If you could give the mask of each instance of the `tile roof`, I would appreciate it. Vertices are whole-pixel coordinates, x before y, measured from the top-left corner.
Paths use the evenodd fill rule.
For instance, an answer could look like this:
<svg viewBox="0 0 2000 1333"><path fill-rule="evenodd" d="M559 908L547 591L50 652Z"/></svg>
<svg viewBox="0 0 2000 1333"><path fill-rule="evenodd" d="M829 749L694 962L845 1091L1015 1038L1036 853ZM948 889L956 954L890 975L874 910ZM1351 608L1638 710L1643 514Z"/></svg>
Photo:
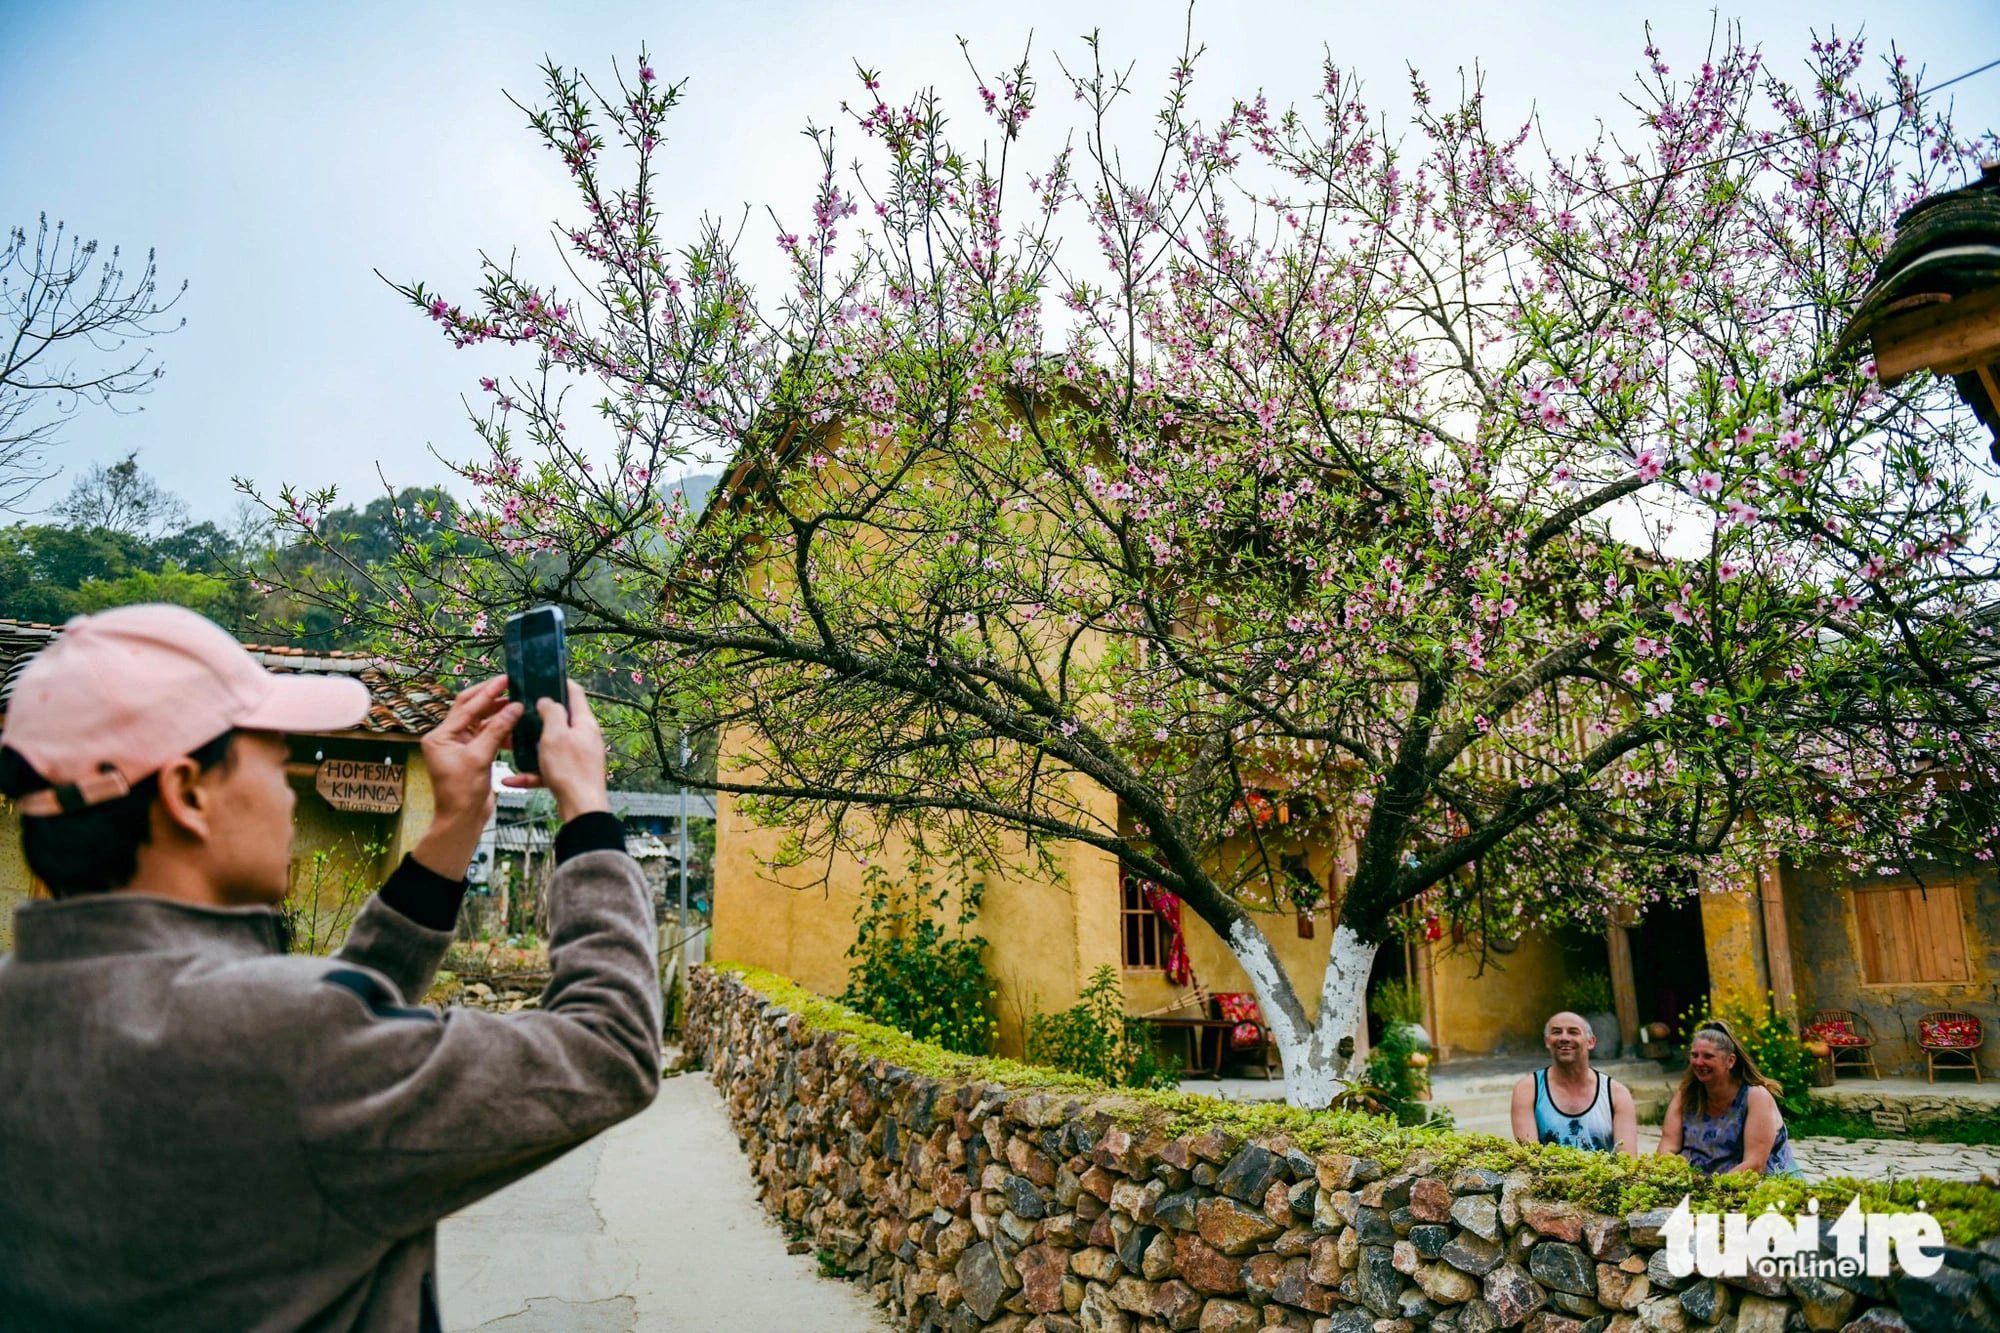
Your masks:
<svg viewBox="0 0 2000 1333"><path fill-rule="evenodd" d="M613 812L622 818L661 818L671 820L678 819L681 798L678 792L645 792L612 790L609 794ZM518 788L502 788L497 791L497 810L514 817L528 808L534 792ZM715 797L690 791L685 801L690 822L715 819Z"/></svg>
<svg viewBox="0 0 2000 1333"><path fill-rule="evenodd" d="M358 729L389 736L420 737L444 719L453 694L433 678L420 675L375 656L350 652L245 644L246 649L263 667L276 672L354 676L369 688L370 710ZM14 683L29 661L61 631L59 626L0 618L0 714L4 711Z"/></svg>

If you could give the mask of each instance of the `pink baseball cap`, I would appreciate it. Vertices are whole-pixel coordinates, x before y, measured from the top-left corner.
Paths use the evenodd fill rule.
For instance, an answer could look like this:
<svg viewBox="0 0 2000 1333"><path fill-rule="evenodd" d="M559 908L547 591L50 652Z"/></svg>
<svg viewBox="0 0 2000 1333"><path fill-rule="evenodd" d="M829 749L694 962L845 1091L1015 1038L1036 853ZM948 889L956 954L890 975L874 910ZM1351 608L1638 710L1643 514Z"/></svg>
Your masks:
<svg viewBox="0 0 2000 1333"><path fill-rule="evenodd" d="M164 767L233 729L276 732L348 729L363 720L370 703L367 687L355 678L268 672L227 632L195 611L151 603L72 618L51 644L32 659L14 685L0 742L30 763L54 790L30 792L16 803L23 815L53 815L118 798Z"/></svg>

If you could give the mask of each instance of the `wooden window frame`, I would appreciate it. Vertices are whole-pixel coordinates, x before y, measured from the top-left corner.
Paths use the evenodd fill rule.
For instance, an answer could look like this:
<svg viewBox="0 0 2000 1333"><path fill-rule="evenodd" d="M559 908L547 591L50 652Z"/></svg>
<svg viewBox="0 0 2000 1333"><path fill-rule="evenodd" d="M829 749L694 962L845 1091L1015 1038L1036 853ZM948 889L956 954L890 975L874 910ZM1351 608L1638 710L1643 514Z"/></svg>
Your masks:
<svg viewBox="0 0 2000 1333"><path fill-rule="evenodd" d="M1140 877L1122 869L1119 875L1121 897L1120 916L1121 967L1124 972L1164 973L1169 942L1165 923L1144 899ZM1150 950L1152 956L1149 962L1144 956Z"/></svg>
<svg viewBox="0 0 2000 1333"><path fill-rule="evenodd" d="M1854 930L1856 969L1861 989L1873 991L1904 990L1915 988L1975 988L1980 984L1972 968L1966 937L1963 885L1955 879L1922 886L1912 883L1880 883L1849 889L1848 915ZM1933 959L1955 955L1962 977L1926 976L1892 980L1877 980L1885 956L1875 942L1891 933L1880 926L1886 914L1899 910L1894 905L1869 903L1864 910L1864 896L1886 898L1890 895L1912 895L1927 913L1939 910L1929 900L1947 901L1956 934L1955 940L1937 940L1909 931L1912 948L1920 942L1929 946L1913 954L1920 967L1926 954ZM1937 970L1950 970L1947 964Z"/></svg>

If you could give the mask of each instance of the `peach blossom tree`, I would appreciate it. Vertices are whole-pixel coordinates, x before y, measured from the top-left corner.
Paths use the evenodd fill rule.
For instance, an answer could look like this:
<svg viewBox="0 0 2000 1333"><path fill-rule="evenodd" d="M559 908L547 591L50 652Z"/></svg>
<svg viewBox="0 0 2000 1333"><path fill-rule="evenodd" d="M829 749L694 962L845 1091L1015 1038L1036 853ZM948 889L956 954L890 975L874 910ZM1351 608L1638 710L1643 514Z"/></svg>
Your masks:
<svg viewBox="0 0 2000 1333"><path fill-rule="evenodd" d="M1829 37L1783 68L1726 32L1686 71L1648 47L1621 121L1573 152L1546 147L1533 124L1494 125L1478 82L1448 97L1413 77L1409 123L1393 134L1338 65L1295 107L1248 95L1206 121L1193 112L1194 55L1167 72L1149 140L1120 138L1131 87L1088 43L1049 99L1077 117L1062 147L1030 153L1043 89L1027 62L977 79L984 126L962 140L931 93L898 100L865 68L837 130L814 129L822 170L796 214L772 211L783 281L753 284L725 225L666 235L667 121L684 89L660 83L647 60L603 87L553 65L531 125L578 189L564 281L545 284L495 260L473 296L401 289L452 341L489 362L456 532L411 540L384 577L327 575L311 594L378 625L402 652L456 665L489 655L504 612L543 599L566 607L582 670L672 780L683 725L730 737L714 786L788 834L790 859L875 856L892 833L965 865L1088 843L1166 889L1227 942L1254 983L1300 1105L1330 1100L1373 956L1419 905L1480 941L1652 901L1778 858L1833 857L1859 871L1992 854L1995 533L1984 452L1950 388L1921 375L1888 390L1832 347L1905 206L1963 181L1981 153L1900 59ZM1339 916L1317 1005L1280 966L1255 912L1333 895ZM670 481L701 459L727 460L717 495L697 515ZM274 504L304 532L332 497L288 492Z"/></svg>

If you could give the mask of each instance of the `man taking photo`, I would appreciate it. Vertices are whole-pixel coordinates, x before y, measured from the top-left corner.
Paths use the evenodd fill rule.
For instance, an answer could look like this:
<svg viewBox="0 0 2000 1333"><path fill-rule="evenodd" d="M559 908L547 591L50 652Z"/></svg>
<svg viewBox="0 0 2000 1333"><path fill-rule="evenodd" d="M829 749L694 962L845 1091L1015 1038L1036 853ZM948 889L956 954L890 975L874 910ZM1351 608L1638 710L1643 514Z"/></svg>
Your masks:
<svg viewBox="0 0 2000 1333"><path fill-rule="evenodd" d="M580 690L541 704L540 777L509 780L550 789L562 819L551 891L551 982L539 1010L507 1015L417 1008L450 944L469 863L493 807L490 767L520 714L498 678L466 689L421 746L436 796L434 822L361 911L334 958L287 956L278 905L288 890L294 796L285 774L285 732L348 729L367 713L367 689L352 679L267 673L221 628L182 608L143 605L76 619L18 678L0 745L0 791L17 803L26 860L53 897L17 909L14 953L0 962L0 1325L33 1329L441 1329L434 1279L435 1223L646 1107L658 1089L660 1010L650 897L609 807L603 738Z"/></svg>

